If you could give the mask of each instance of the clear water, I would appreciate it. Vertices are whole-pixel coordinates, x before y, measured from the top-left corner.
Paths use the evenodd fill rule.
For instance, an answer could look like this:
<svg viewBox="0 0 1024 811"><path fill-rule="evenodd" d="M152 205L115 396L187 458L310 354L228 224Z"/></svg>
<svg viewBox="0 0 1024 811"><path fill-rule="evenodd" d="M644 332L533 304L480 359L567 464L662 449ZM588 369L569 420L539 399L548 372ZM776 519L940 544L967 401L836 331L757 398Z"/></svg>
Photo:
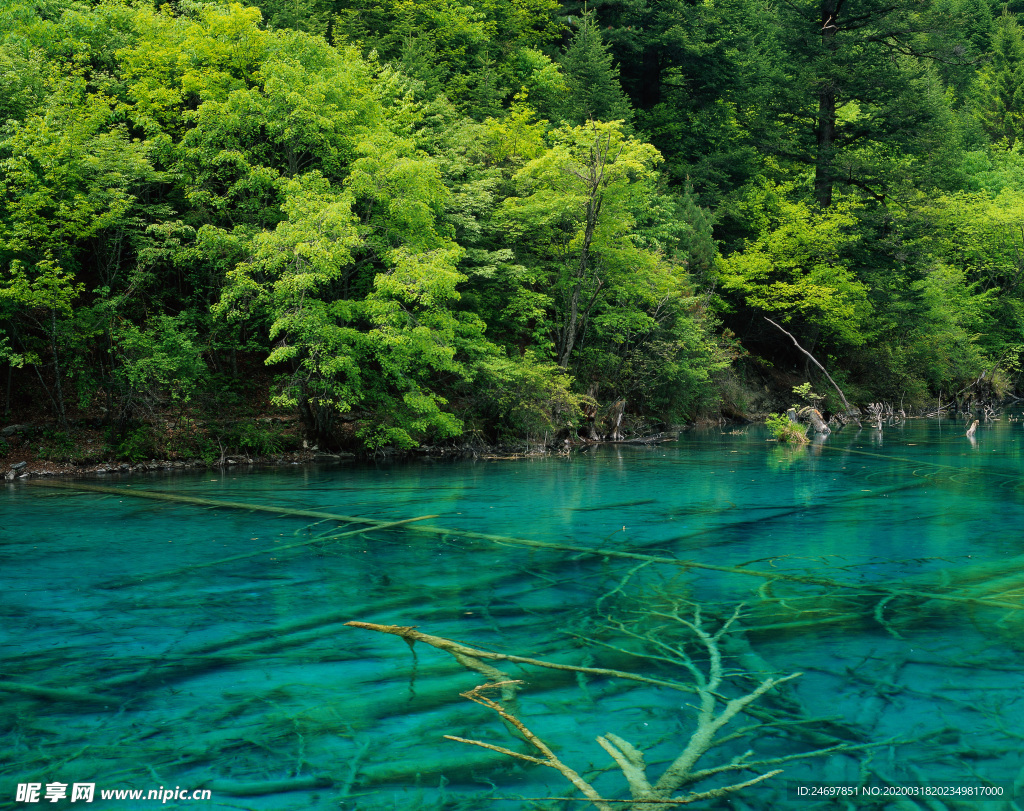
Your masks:
<svg viewBox="0 0 1024 811"><path fill-rule="evenodd" d="M770 675L803 674L757 700L719 733L736 737L705 753L698 765L712 767L746 751L777 763L708 779L680 793L728 785L780 767L784 773L699 807L760 808L838 807L796 797L796 782L911 787L937 783L1013 790L1024 782L1024 621L1024 425L1005 418L969 441L958 423L918 421L879 432L849 428L812 447L790 448L769 443L762 428L686 433L678 441L651 447L601 447L570 456L520 460L341 466L85 480L120 492L71 491L15 481L0 492L0 808L39 807L17 801L17 784L68 784L68 797L47 805L69 806L73 783L95 783L93 808L390 809L591 808L558 772L442 736L453 735L537 755L489 710L458 696L485 680L438 649L342 624L347 620L407 626L478 648L691 683L681 650L702 673L710 666L688 623L699 604L702 627L713 633L741 605L741 616L719 645L725 655L722 699L745 695ZM608 799L629 798L624 778L594 739L611 731L645 752L649 776L656 780L693 734L696 696L645 683L495 663L524 684L516 711L524 723ZM450 529L435 535L400 526L282 548L361 528L348 522L138 498L138 490L393 521L435 514L420 524ZM101 800L100 790L197 788L210 787L211 801ZM460 535L464 531L573 546L575 550L532 547ZM586 554L581 549L629 551L657 560ZM850 807L886 807L885 798L849 798Z"/></svg>

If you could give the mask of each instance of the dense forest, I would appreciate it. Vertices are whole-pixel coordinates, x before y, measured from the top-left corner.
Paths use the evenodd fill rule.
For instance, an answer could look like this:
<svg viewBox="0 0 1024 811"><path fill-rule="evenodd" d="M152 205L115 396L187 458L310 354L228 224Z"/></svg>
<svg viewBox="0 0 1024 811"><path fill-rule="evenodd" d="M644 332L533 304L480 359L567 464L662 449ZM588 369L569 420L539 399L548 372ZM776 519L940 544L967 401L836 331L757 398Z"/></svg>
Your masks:
<svg viewBox="0 0 1024 811"><path fill-rule="evenodd" d="M908 409L973 388L995 397L1014 391L1024 348L1024 33L1011 6L976 0L599 0L585 4L570 0L266 0L254 7L175 0L13 0L0 8L0 362L4 418L47 422L51 449L86 422L103 426L109 453L203 455L213 441L274 447L274 437L254 434L256 413L297 414L306 437L323 447L408 449L431 443L598 436L622 409L636 430L654 430L701 418L754 415L803 382L821 387L821 375L773 320L826 367L852 401L887 400ZM177 435L178 446L159 446L168 415L222 428Z"/></svg>

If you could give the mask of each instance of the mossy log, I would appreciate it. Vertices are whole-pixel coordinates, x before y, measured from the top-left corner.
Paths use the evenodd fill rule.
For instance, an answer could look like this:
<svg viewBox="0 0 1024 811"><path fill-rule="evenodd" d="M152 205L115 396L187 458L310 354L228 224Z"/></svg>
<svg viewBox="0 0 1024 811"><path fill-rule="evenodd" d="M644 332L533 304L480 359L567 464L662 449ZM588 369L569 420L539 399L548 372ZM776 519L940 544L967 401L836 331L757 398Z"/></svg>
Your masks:
<svg viewBox="0 0 1024 811"><path fill-rule="evenodd" d="M872 595L863 598L865 609L874 612L878 599L893 596L902 596L918 601L932 601L956 606L973 605L1013 611L1024 609L1024 602L993 598L991 590L985 590L983 583L999 574L1005 577L1021 569L1016 561L981 564L981 568L963 569L927 576L922 580L902 581L898 583L854 584L826 577L734 566L723 566L626 550L588 547L414 524L407 524L406 531L443 537L457 537L503 545L510 545L561 552L569 552L582 556L652 562L683 569L720 572L772 581L823 587L834 593L853 591ZM324 512L231 502L147 491L50 481L36 481L33 485L154 499L216 508L261 511L284 515L334 520L378 528L398 523ZM763 626L797 623L815 625L814 618L805 615L813 610L822 620L851 612L831 609L825 604L813 609L809 607L800 612L788 611L774 618L760 617L756 623ZM963 590L969 581L980 585L970 592ZM998 586L1004 591L1007 584L1004 580ZM827 595L820 599L826 604L831 598ZM908 483L897 487L913 486L918 483Z"/></svg>
<svg viewBox="0 0 1024 811"><path fill-rule="evenodd" d="M502 773L510 773L518 767L504 754L485 752L467 752L464 747L454 744L449 747L442 742L439 746L444 746L441 754L423 756L418 753L414 760L389 762L362 766L354 783L360 788L388 784L425 785L436 785L441 778L450 781L475 782L480 774L486 774L490 780Z"/></svg>
<svg viewBox="0 0 1024 811"><path fill-rule="evenodd" d="M372 530L383 530L396 528L416 522L439 517L435 515L426 515L376 525L371 528L365 528L324 535L298 542L275 546L205 562L187 565L176 569L125 578L103 585L102 588L118 588L131 586L154 580L163 580L185 574L190 574L196 570L216 566L265 555L276 555L288 550L324 543L363 534Z"/></svg>
<svg viewBox="0 0 1024 811"><path fill-rule="evenodd" d="M78 690L43 686L3 680L0 684L0 692L15 693L49 701L61 702L82 703L105 706L114 709L123 703L123 699Z"/></svg>
<svg viewBox="0 0 1024 811"><path fill-rule="evenodd" d="M225 779L214 779L204 782L203 787L218 795L223 794L231 796L260 796L295 791L329 787L335 782L329 777L323 776L301 776L275 780L255 781L249 782Z"/></svg>

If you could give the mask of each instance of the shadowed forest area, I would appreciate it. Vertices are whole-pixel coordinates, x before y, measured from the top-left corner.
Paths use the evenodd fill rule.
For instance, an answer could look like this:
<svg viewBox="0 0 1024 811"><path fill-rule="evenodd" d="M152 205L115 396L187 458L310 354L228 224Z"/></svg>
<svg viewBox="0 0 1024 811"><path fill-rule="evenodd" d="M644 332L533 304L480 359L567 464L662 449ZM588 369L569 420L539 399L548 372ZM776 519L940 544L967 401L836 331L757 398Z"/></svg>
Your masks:
<svg viewBox="0 0 1024 811"><path fill-rule="evenodd" d="M886 402L908 411L961 396L993 401L1015 393L1024 343L1024 156L1024 36L1013 6L981 0L722 0L713 4L678 0L504 0L267 0L255 6L190 2L15 0L0 8L0 382L5 424L30 423L33 431L5 435L50 459L223 458L228 450L271 453L307 446L358 451L473 443L558 442L646 434L701 419L748 418L789 403L795 385L814 383L828 412L841 406L799 346L819 359L853 403ZM93 430L90 450L75 438Z"/></svg>

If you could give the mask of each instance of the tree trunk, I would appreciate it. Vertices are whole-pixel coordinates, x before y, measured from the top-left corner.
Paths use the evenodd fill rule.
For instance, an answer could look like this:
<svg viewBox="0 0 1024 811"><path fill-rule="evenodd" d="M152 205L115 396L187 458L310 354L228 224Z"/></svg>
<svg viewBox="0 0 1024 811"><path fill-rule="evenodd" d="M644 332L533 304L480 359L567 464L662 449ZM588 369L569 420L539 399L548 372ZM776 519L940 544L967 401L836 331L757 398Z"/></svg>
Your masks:
<svg viewBox="0 0 1024 811"><path fill-rule="evenodd" d="M818 111L816 132L815 193L817 201L822 208L830 207L832 201L834 144L836 136L836 117L838 94L838 88L832 76L826 76L821 79L821 86L818 92ZM837 17L840 0L822 0L821 9L821 41L823 54L831 68L831 57L837 49L836 34L838 27Z"/></svg>
<svg viewBox="0 0 1024 811"><path fill-rule="evenodd" d="M601 199L597 194L599 186L596 181L591 188L591 194L587 204L586 224L575 279L569 302L569 307L563 332L559 357L559 365L564 369L568 368L568 362L575 344L580 318L580 300L583 284L591 269L590 248L600 211Z"/></svg>
<svg viewBox="0 0 1024 811"><path fill-rule="evenodd" d="M583 238L569 295L565 320L559 336L558 355L560 368L567 369L581 323L589 314L595 303L602 284L600 280L596 279L596 288L588 301L581 303L584 285L589 277L596 274L590 251L601 209L606 166L609 161L611 142L610 135L602 144L602 138L598 135L591 152L590 164L584 169L586 176L578 175L587 184L587 207Z"/></svg>
<svg viewBox="0 0 1024 811"><path fill-rule="evenodd" d="M831 433L831 430L824 420L821 414L816 408L810 407L805 407L799 411L799 416L807 420L816 433L827 435Z"/></svg>
<svg viewBox="0 0 1024 811"><path fill-rule="evenodd" d="M59 354L57 342L57 332L56 311L51 308L51 347L53 355L53 362L55 378L56 400L58 411L57 415L61 429L66 431L70 428L66 416L65 401L61 381L62 372L59 361Z"/></svg>
<svg viewBox="0 0 1024 811"><path fill-rule="evenodd" d="M613 406L613 410L612 414L613 424L612 430L608 437L612 441L621 441L624 437L621 426L623 421L624 411L626 403L625 399L619 399Z"/></svg>

